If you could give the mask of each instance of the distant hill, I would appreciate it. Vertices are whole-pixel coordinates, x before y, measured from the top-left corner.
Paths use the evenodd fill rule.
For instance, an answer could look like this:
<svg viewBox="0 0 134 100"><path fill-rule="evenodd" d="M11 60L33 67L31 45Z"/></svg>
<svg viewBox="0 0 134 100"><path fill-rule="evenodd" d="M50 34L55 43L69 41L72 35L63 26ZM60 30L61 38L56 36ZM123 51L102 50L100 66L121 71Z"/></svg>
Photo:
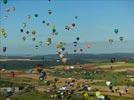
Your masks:
<svg viewBox="0 0 134 100"><path fill-rule="evenodd" d="M60 58L57 56L59 55L53 54L49 55L47 55L41 56L42 55L34 56L23 56L25 55L21 56L0 56L0 65L1 69L3 67L9 69L27 69L32 68L37 64L42 64L45 66L43 67L48 67L57 65L61 65L63 63L55 61ZM117 61L119 61L123 60L127 58L129 61L130 62L134 62L134 53L115 53L111 54L68 54L67 56L68 60L67 64L69 65L76 64L78 62L82 64L87 63L104 62L110 62L110 58L116 58Z"/></svg>

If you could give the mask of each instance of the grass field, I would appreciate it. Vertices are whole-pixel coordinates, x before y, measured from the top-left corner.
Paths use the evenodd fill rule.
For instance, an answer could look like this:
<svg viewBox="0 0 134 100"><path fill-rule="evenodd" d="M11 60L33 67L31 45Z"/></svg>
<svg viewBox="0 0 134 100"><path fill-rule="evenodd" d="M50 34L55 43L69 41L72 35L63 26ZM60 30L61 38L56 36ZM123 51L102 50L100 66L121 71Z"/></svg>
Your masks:
<svg viewBox="0 0 134 100"><path fill-rule="evenodd" d="M65 82L64 81L71 77L72 79L76 79L78 83L81 80L87 84L87 82L90 86L94 87L97 87L98 89L103 90L103 88L105 88L104 90L108 91L108 87L107 87L105 82L107 81L111 81L114 87L115 86L122 86L122 87L127 85L131 86L131 90L134 86L134 82L130 81L130 79L126 76L129 75L134 75L133 72L134 64L132 63L125 64L121 63L115 63L112 70L108 67L110 66L107 62L106 64L102 63L100 65L94 66L95 70L83 70L78 68L67 71L67 72L63 70L63 66L58 67L51 69L48 68L44 70L46 70L49 76L48 75L48 80L53 80L55 76L56 77L61 80L59 81L64 83L60 84L62 83L56 84L60 86L61 86L65 84ZM0 83L1 82L0 86L3 87L8 87L12 82L13 84L13 86L24 86L29 84L34 85L36 85L37 89L40 86L42 86L42 89L48 87L43 81L39 81L38 78L38 74L29 74L23 73L25 74L21 74L13 80L5 74L5 77L3 73L1 79ZM36 90L33 89L31 93L30 91L24 94L20 95L18 95L16 94L11 97L11 100L52 100L54 99L50 98L50 94L44 93L45 92L41 93L40 91ZM108 95L110 96L111 100L134 100L134 92L132 89L129 94L127 95L129 96L120 96L115 94L113 95L112 96L109 91ZM84 98L85 97L81 96L72 95L72 98L69 100L84 100ZM90 97L90 99L88 100L97 100L97 98L95 97ZM0 100L5 100L5 98L1 96L0 95ZM97 82L95 82L91 83L90 79L91 80L94 80ZM123 70L128 68L128 69L130 68L131 70L125 70L125 71ZM102 91L102 93L106 94L105 93L105 92ZM96 80L100 80L102 81L96 81ZM120 71L115 71L115 70L119 70ZM99 68L99 69L96 68L100 67ZM58 98L57 100L59 100ZM53 85L53 82L52 83ZM107 91L106 93L107 94Z"/></svg>
<svg viewBox="0 0 134 100"><path fill-rule="evenodd" d="M34 92L30 92L32 93L28 93L18 96L13 96L12 95L11 100L60 100L58 99L54 99L50 98L48 94L41 94ZM133 100L134 98L132 97L121 97L117 96L119 97L115 96L110 96L111 100ZM69 100L85 100L84 97L80 96L82 97L72 96L73 97ZM94 97L90 97L89 100L96 100L98 99ZM5 98L4 97L0 97L0 100L5 100Z"/></svg>

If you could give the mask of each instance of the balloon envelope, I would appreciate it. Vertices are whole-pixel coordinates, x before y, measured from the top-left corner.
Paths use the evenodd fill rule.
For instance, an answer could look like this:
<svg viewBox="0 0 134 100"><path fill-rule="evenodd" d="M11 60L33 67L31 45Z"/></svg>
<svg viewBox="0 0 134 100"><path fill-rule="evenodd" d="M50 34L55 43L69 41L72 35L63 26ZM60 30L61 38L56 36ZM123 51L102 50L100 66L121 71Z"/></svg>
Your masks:
<svg viewBox="0 0 134 100"><path fill-rule="evenodd" d="M123 41L123 37L118 38L121 40L119 41Z"/></svg>
<svg viewBox="0 0 134 100"><path fill-rule="evenodd" d="M78 42L80 38L78 37L76 39Z"/></svg>
<svg viewBox="0 0 134 100"><path fill-rule="evenodd" d="M110 81L106 81L106 85L108 86L112 83Z"/></svg>
<svg viewBox="0 0 134 100"><path fill-rule="evenodd" d="M8 0L3 0L3 3L6 4L7 4Z"/></svg>
<svg viewBox="0 0 134 100"><path fill-rule="evenodd" d="M6 52L7 47L3 47L3 52Z"/></svg>
<svg viewBox="0 0 134 100"><path fill-rule="evenodd" d="M118 29L114 29L115 34L119 33L118 32Z"/></svg>
<svg viewBox="0 0 134 100"><path fill-rule="evenodd" d="M62 58L62 61L65 65L67 61L67 58Z"/></svg>

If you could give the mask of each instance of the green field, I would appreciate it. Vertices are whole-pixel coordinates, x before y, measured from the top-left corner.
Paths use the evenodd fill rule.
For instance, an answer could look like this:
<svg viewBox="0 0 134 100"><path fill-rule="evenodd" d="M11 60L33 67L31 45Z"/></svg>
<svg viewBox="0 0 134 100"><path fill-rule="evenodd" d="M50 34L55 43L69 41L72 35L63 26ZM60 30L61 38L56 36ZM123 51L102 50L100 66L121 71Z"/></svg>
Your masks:
<svg viewBox="0 0 134 100"><path fill-rule="evenodd" d="M18 96L13 96L12 95L11 100L60 100L58 99L54 99L50 98L48 94L41 94L34 92L30 92L32 93L28 93ZM124 97L110 96L111 100L133 100L134 98L132 97ZM73 95L71 99L68 100L85 100L84 97L80 96L78 97ZM88 100L96 100L98 99L94 97L90 97L90 99ZM0 97L0 100L5 100L4 97Z"/></svg>
<svg viewBox="0 0 134 100"><path fill-rule="evenodd" d="M126 71L120 71L114 72L110 70L112 69L108 69L108 71L104 71L103 68L103 66L108 65L108 64L101 63L100 65L102 69L100 70L82 70L78 68L74 69L71 70L66 72L61 68L51 69L47 68L49 75L51 75L51 77L57 77L58 79L67 78L67 79L71 77L77 80L82 79L86 80L88 82L89 82L88 80L103 80L98 82L93 83L89 83L89 85L93 87L98 86L106 86L105 80L106 81L111 81L114 87L115 86L124 86L128 85L132 87L134 86L134 82L130 81L130 79L126 76L129 75L134 75L133 73L130 73ZM33 88L29 88L29 90L25 93L21 94L23 95L18 94L14 94L11 98L11 100L55 100L51 98L50 99L50 94L38 91ZM25 86L34 82L32 79L33 78L29 78L17 77L13 81L8 77L5 76L3 79L2 77L0 82L1 82L0 86L3 87L8 87L12 82L13 86ZM126 64L118 63L120 64L115 64L119 66L116 66L113 68L117 69L132 68L134 67L134 64L130 63ZM134 97L130 97L124 96L126 97L118 96L111 96L109 93L111 100L134 100ZM77 96L73 94L69 100L84 100L84 97L82 96ZM47 86L45 87L49 86L42 81L36 80L36 85L39 86ZM90 99L88 100L97 100L97 98L95 97L90 97ZM2 96L0 96L0 100L4 100L6 99ZM53 84L53 82L50 83ZM97 66L98 68L98 63ZM58 100L60 99L55 99ZM33 85L34 87L34 84Z"/></svg>

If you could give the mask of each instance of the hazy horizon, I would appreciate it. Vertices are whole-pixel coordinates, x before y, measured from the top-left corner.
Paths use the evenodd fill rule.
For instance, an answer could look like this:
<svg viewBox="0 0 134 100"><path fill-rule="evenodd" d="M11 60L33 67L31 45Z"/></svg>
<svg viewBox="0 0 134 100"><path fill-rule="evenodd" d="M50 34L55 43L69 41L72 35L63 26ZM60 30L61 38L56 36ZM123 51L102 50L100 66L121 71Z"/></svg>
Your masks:
<svg viewBox="0 0 134 100"><path fill-rule="evenodd" d="M105 41L103 42L90 42L91 46L91 48L86 48L86 45L84 44L88 44L88 42L86 43L80 43L79 45L79 49L82 48L83 48L84 51L81 53L96 54L105 54L120 53L134 53L134 47L133 43L134 41L124 41L122 42L116 41L111 44ZM56 46L57 45L53 44L50 46L46 46L40 47L40 48L36 50L31 44L31 46L27 45L20 46L18 47L14 45L14 46L9 48L6 53L2 53L1 51L1 55L44 55L53 54L57 54L56 51ZM70 43L65 46L66 48L65 52L68 52L70 54L77 54L73 52L74 48L72 43ZM15 52L14 50L15 48ZM78 53L80 53L79 51Z"/></svg>

